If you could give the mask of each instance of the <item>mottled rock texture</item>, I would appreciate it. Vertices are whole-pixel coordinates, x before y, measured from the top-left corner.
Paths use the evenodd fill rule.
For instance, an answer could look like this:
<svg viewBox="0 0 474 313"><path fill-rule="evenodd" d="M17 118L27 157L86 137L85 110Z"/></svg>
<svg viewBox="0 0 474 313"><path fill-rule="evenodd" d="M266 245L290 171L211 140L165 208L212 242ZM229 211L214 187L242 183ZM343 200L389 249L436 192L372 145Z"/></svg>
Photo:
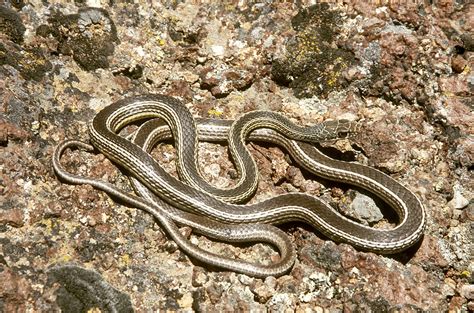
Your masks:
<svg viewBox="0 0 474 313"><path fill-rule="evenodd" d="M343 5L329 4L311 6L314 1L217 2L179 1L5 1L0 7L0 277L0 311L48 312L53 311L231 311L406 312L466 312L474 310L473 288L474 194L473 5L466 1L426 1L418 6L394 0L382 7L365 0ZM258 279L209 267L186 256L149 215L118 202L89 186L67 185L57 179L50 164L55 146L64 138L88 140L88 124L98 110L121 98L144 93L159 93L174 96L186 103L195 116L233 119L252 110L277 110L301 126L338 118L361 121L359 133L351 138L319 145L328 156L373 166L394 178L414 192L425 206L428 218L424 239L410 250L389 257L357 250L346 244L335 243L307 225L295 223L282 225L299 251L296 263L288 275ZM387 205L353 187L315 177L298 167L285 151L273 145L248 144L260 170L260 182L253 202L289 192L304 192L321 198L352 218L375 227L391 227L397 222ZM105 180L132 193L128 180L112 162L101 155L68 150L61 163L72 172ZM204 178L222 189L233 184L237 175L224 145L201 143L198 154ZM233 246L197 235L189 228L182 228L183 235L202 248L230 257L268 263L279 258L272 248L262 244ZM152 152L166 170L176 176L176 154L172 143L166 142Z"/></svg>

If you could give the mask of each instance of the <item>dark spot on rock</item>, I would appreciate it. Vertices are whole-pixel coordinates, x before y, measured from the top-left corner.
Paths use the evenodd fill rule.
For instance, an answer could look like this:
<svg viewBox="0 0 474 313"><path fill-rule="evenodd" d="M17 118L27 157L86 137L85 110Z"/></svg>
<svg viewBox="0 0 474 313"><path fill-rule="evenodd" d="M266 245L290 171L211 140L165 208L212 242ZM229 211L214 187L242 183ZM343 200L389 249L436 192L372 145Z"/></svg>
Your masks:
<svg viewBox="0 0 474 313"><path fill-rule="evenodd" d="M459 45L455 45L454 48L454 52L457 54L464 54L465 50L466 50L463 46Z"/></svg>
<svg viewBox="0 0 474 313"><path fill-rule="evenodd" d="M3 255L0 255L0 264L7 266L5 265L7 265L7 261L5 259ZM0 274L3 270L3 267L0 267ZM0 307L0 311L2 311L1 309L1 305Z"/></svg>
<svg viewBox="0 0 474 313"><path fill-rule="evenodd" d="M310 97L314 95L327 96L331 91L340 89L344 87L344 80L341 73L354 61L353 54L346 50L335 47L335 39L337 32L337 28L340 23L340 17L338 12L329 10L328 4L318 4L302 10L292 19L292 26L297 32L296 38L287 43L287 54L283 58L275 60L272 65L272 77L276 82L293 88L297 97Z"/></svg>
<svg viewBox="0 0 474 313"><path fill-rule="evenodd" d="M192 309L197 312L202 311L200 307L199 308L199 304L204 302L206 298L206 294L204 288L200 287L202 288L198 288L193 292L192 293L193 300Z"/></svg>
<svg viewBox="0 0 474 313"><path fill-rule="evenodd" d="M354 308L354 311L359 312L389 312L390 306L389 302L385 299L381 297L377 297L379 298L373 300L369 300L370 296L368 296L364 294L358 294L353 298L353 302L357 304Z"/></svg>
<svg viewBox="0 0 474 313"><path fill-rule="evenodd" d="M112 74L115 76L122 75L128 77L132 79L138 79L142 77L143 73L143 68L141 65L137 65L133 67L128 67L121 70L117 71Z"/></svg>
<svg viewBox="0 0 474 313"><path fill-rule="evenodd" d="M339 17L329 10L329 5L326 3L321 3L321 4L308 7L303 9L299 11L297 15L292 18L291 22L292 26L295 30L300 31L304 30L307 26L314 23L318 24L320 30L318 31L324 36L323 40L331 40L333 33L332 25ZM325 22L331 22L329 23L323 23Z"/></svg>
<svg viewBox="0 0 474 313"><path fill-rule="evenodd" d="M106 252L106 251L110 251L112 250L112 246L110 244L102 242L94 244L84 241L76 250L81 257L81 259L85 262L89 262L95 259L100 255Z"/></svg>
<svg viewBox="0 0 474 313"><path fill-rule="evenodd" d="M333 242L327 242L321 247L317 247L314 245L308 245L304 247L301 251L300 256L302 260L322 268L332 271L337 271L341 269L341 253L338 251Z"/></svg>
<svg viewBox="0 0 474 313"><path fill-rule="evenodd" d="M76 74L71 72L70 74L69 72L67 79L66 79L68 83L80 82L80 81Z"/></svg>
<svg viewBox="0 0 474 313"><path fill-rule="evenodd" d="M170 36L171 39L176 42L180 42L185 45L193 45L198 43L203 36L201 32L201 29L197 29L193 31L186 31L175 27L174 23L170 23L168 28L168 32Z"/></svg>
<svg viewBox="0 0 474 313"><path fill-rule="evenodd" d="M86 4L86 0L74 0L75 5L79 7L81 7L85 5Z"/></svg>
<svg viewBox="0 0 474 313"><path fill-rule="evenodd" d="M17 63L17 59L19 56L11 51L11 49L7 49L7 47L1 43L0 44L0 65L4 65L7 64L13 66Z"/></svg>
<svg viewBox="0 0 474 313"><path fill-rule="evenodd" d="M49 250L54 244L52 241L47 241L46 243L42 242L40 243L36 243L29 247L29 253L37 257L41 257L46 258Z"/></svg>
<svg viewBox="0 0 474 313"><path fill-rule="evenodd" d="M80 255L82 262L89 262L95 259L108 252L112 252L116 251L116 243L112 242L111 238L106 235L99 232L92 228L90 231L90 238L95 240L95 243L93 243L88 239L81 241L81 242L76 249L77 253Z"/></svg>
<svg viewBox="0 0 474 313"><path fill-rule="evenodd" d="M463 48L468 51L474 51L474 38L473 34L465 33L460 36L462 41L463 41Z"/></svg>
<svg viewBox="0 0 474 313"><path fill-rule="evenodd" d="M21 246L21 243L15 243L7 239L8 240L2 240L1 244L2 246L3 254L8 256L11 262L15 263L16 262L21 258L25 256L26 252L25 248Z"/></svg>
<svg viewBox="0 0 474 313"><path fill-rule="evenodd" d="M284 280L279 282L279 284L277 288L277 292L279 293L283 293L296 294L298 290L297 284L298 284L294 278L292 277L288 277L288 278Z"/></svg>
<svg viewBox="0 0 474 313"><path fill-rule="evenodd" d="M47 37L51 32L50 27L48 25L42 24L36 28L36 35L43 37Z"/></svg>
<svg viewBox="0 0 474 313"><path fill-rule="evenodd" d="M87 120L91 120L96 113L91 109L87 109L77 112L72 112L70 108L65 108L63 112L59 112L49 117L53 122L54 125L74 125L78 119ZM91 96L81 91L76 88L70 87L72 88L65 88L66 93L77 97L81 101L87 102ZM74 127L66 129L66 135L73 137L77 137L77 130Z"/></svg>
<svg viewBox="0 0 474 313"><path fill-rule="evenodd" d="M11 0L10 3L11 5L17 9L21 9L22 8L25 6L25 2L22 0Z"/></svg>
<svg viewBox="0 0 474 313"><path fill-rule="evenodd" d="M34 48L30 49L23 49L18 45L11 43L10 44L6 43L4 44L0 43L0 65L8 64L18 70L23 78L29 80L31 79L39 82L44 76L46 72L50 71L52 67L51 63L47 60L45 58L40 50Z"/></svg>
<svg viewBox="0 0 474 313"><path fill-rule="evenodd" d="M174 289L166 289L166 291L164 295L166 296L166 299L163 304L163 309L168 310L175 311L179 309L180 307L177 301L183 297L183 294L178 291L180 290Z"/></svg>
<svg viewBox="0 0 474 313"><path fill-rule="evenodd" d="M448 140L448 142L453 142L457 139L461 137L461 133L459 127L449 125L445 127L445 135L447 136Z"/></svg>
<svg viewBox="0 0 474 313"><path fill-rule="evenodd" d="M55 13L48 21L50 25L43 25L37 28L37 34L43 36L51 35L57 38L59 52L68 55L72 55L75 61L85 70L94 70L98 68L107 68L109 65L108 57L112 55L115 47L114 44L118 42L116 28L107 11L103 9L86 7L87 8L81 8L77 14L63 15L60 13Z"/></svg>
<svg viewBox="0 0 474 313"><path fill-rule="evenodd" d="M223 294L225 291L223 287L223 286L222 286L215 283L212 284L206 288L206 292L209 299L212 304L214 304L218 302L221 298Z"/></svg>
<svg viewBox="0 0 474 313"><path fill-rule="evenodd" d="M21 19L17 12L5 7L0 6L0 32L5 34L10 40L20 45L23 41L23 35L26 29L23 24Z"/></svg>
<svg viewBox="0 0 474 313"><path fill-rule="evenodd" d="M86 312L92 309L98 309L104 312L134 312L129 295L122 293L106 282L100 274L94 271L85 269L73 264L67 265L58 265L50 268L48 272L48 284L58 283L62 286L57 290L56 299L56 304L60 307L63 312Z"/></svg>
<svg viewBox="0 0 474 313"><path fill-rule="evenodd" d="M316 147L325 154L330 157L336 159L348 162L352 162L356 160L356 155L354 151L345 151L343 152L333 147L329 146L326 147L318 144L315 144ZM357 149L361 150L355 143L353 147L356 151Z"/></svg>
<svg viewBox="0 0 474 313"><path fill-rule="evenodd" d="M6 238L0 238L0 244L2 247L6 245L10 245L11 243L10 239Z"/></svg>
<svg viewBox="0 0 474 313"><path fill-rule="evenodd" d="M235 5L235 7L230 6L226 4L226 9L230 10L234 12L238 10L244 19L244 21L251 22L257 21L261 16L270 15L274 9L272 3L269 3L265 5L254 5L244 6L243 8L239 5ZM235 27L237 28L241 27L240 25L240 21L235 21Z"/></svg>

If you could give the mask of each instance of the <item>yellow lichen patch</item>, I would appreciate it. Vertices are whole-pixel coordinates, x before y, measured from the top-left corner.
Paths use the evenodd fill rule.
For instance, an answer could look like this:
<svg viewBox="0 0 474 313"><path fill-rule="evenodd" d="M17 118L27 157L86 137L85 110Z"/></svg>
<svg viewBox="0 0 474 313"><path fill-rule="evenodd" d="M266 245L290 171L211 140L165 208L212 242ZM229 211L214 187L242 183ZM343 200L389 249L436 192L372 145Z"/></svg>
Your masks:
<svg viewBox="0 0 474 313"><path fill-rule="evenodd" d="M327 83L329 84L327 85L332 87L336 85L338 78L340 75L340 73L338 72L332 72L330 73L329 74L328 80Z"/></svg>
<svg viewBox="0 0 474 313"><path fill-rule="evenodd" d="M43 233L43 236L47 237L56 244L48 251L50 264L59 263L65 263L73 260L76 253L73 245L70 241L64 240L81 226L79 223L72 221L62 221L59 223L52 219L45 218L31 225L35 230Z"/></svg>
<svg viewBox="0 0 474 313"><path fill-rule="evenodd" d="M50 219L43 219L39 221L33 226L37 226L41 224L42 226L46 226L43 228L47 234L51 233L52 229L52 220Z"/></svg>
<svg viewBox="0 0 474 313"><path fill-rule="evenodd" d="M31 52L25 51L22 59L20 60L19 65L25 69L30 71L37 67L38 66L43 66L46 64L46 60L42 58L39 57Z"/></svg>
<svg viewBox="0 0 474 313"><path fill-rule="evenodd" d="M213 108L209 110L207 111L209 112L207 112L210 117L218 118L222 116L223 112L218 109Z"/></svg>
<svg viewBox="0 0 474 313"><path fill-rule="evenodd" d="M297 59L304 59L312 56L312 55L321 53L320 46L320 41L317 33L310 31L305 31L300 34L298 38L297 51Z"/></svg>
<svg viewBox="0 0 474 313"><path fill-rule="evenodd" d="M56 254L51 257L50 260L52 264L57 263L65 263L69 262L73 259L74 251L73 247L63 242L59 247L59 248L56 253Z"/></svg>
<svg viewBox="0 0 474 313"><path fill-rule="evenodd" d="M290 40L285 48L287 52L285 56L274 60L272 64L272 76L275 81L288 86L293 89L297 98L304 98L316 95L326 97L333 91L341 89L345 83L341 78L343 70L356 61L351 52L337 46L337 38L341 24L341 17L339 13L329 9L328 5L313 5L299 12L291 21L292 25L296 32L296 40Z"/></svg>
<svg viewBox="0 0 474 313"><path fill-rule="evenodd" d="M332 87L336 86L343 70L347 68L348 66L347 62L345 62L343 58L339 57L337 57L334 61L334 67L333 65L334 70L329 72L327 82L328 87Z"/></svg>
<svg viewBox="0 0 474 313"><path fill-rule="evenodd" d="M122 267L128 267L132 262L131 258L129 254L125 254L120 256L118 262L119 260L119 266Z"/></svg>
<svg viewBox="0 0 474 313"><path fill-rule="evenodd" d="M445 97L450 98L455 96L455 94L453 92L449 91L444 91L443 94ZM444 104L445 106L449 104L445 102Z"/></svg>
<svg viewBox="0 0 474 313"><path fill-rule="evenodd" d="M163 46L166 44L166 41L162 38L160 36L156 36L156 40L158 44L158 45Z"/></svg>

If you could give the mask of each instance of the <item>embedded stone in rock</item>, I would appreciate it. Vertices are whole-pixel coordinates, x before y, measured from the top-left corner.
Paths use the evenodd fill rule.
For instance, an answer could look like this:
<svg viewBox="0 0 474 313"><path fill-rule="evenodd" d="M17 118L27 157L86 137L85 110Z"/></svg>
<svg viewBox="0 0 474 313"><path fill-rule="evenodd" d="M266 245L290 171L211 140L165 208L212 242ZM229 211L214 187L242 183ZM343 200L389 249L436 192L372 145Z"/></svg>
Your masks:
<svg viewBox="0 0 474 313"><path fill-rule="evenodd" d="M341 211L345 214L357 220L362 223L367 225L373 223L378 222L383 219L383 215L375 202L371 197L356 191L349 192L349 197L352 198L352 202L348 205L346 203L345 196L339 207ZM350 201L349 199L346 200Z"/></svg>
<svg viewBox="0 0 474 313"><path fill-rule="evenodd" d="M228 68L225 64L220 66L212 67L207 67L202 70L200 74L200 84L202 89L209 90L213 96L220 98L225 96L236 90L244 90L250 87L255 79L254 74L244 69L236 69Z"/></svg>
<svg viewBox="0 0 474 313"><path fill-rule="evenodd" d="M462 187L457 184L453 186L453 197L451 201L449 201L448 205L454 209L462 209L468 206L469 204L469 200L464 197L462 193L463 191Z"/></svg>

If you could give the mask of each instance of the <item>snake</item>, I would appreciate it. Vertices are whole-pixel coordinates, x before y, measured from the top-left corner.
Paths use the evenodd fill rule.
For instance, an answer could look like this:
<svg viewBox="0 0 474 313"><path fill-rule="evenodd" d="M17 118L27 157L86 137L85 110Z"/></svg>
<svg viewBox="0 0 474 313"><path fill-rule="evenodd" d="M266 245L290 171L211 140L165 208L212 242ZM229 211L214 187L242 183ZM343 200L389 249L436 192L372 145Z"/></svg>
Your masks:
<svg viewBox="0 0 474 313"><path fill-rule="evenodd" d="M285 233L272 225L254 225L250 224L236 225L225 224L186 212L179 210L157 198L152 198L153 202L147 198L134 195L121 190L112 184L98 179L85 177L68 172L62 165L60 161L62 154L69 148L79 148L90 152L94 151L94 147L81 141L75 140L65 140L56 147L52 160L53 167L57 175L62 179L72 184L87 184L105 192L121 201L151 214L160 224L170 236L173 241L186 253L202 263L210 264L219 268L232 270L236 272L256 277L279 276L287 272L293 265L296 255L293 245ZM280 254L280 260L269 265L259 264L223 256L204 250L193 244L179 231L176 223L191 227L199 233L222 241L233 242L266 242L277 248Z"/></svg>
<svg viewBox="0 0 474 313"><path fill-rule="evenodd" d="M105 108L96 115L89 127L91 142L99 151L124 168L132 177L147 206L153 206L158 196L170 206L192 215L197 224L220 223L227 225L247 225L251 228L259 228L267 224L279 224L294 221L301 221L309 224L328 237L338 242L345 242L361 249L385 254L396 253L408 248L418 242L424 231L426 216L424 208L416 195L384 173L373 168L358 163L335 160L323 155L312 143L337 138L354 130L354 123L344 120L323 122L310 127L297 126L288 119L276 112L262 111L249 112L233 122L203 119L195 121L186 106L174 98L161 95L140 95L120 100ZM339 213L322 200L303 193L292 193L281 195L253 204L235 204L253 193L256 175L256 166L245 145L247 139L274 143L283 146L303 168L321 177L354 185L371 192L385 201L394 209L400 219L398 225L391 229L376 229L358 223ZM240 177L236 188L217 191L201 190L203 178L199 179L195 155L197 140L204 137L211 141L228 141L229 149ZM184 169L178 166L179 177L184 177L188 185L170 175L147 153L158 138L174 138L180 164L185 163ZM166 122L164 126L147 123L151 129L142 126L132 142L116 134L120 129L133 122L157 117ZM257 276L276 275L269 267L250 271ZM246 263L238 267L228 259L225 268L237 271L245 271ZM207 263L220 266L220 257L212 257ZM281 257L291 260L294 256L289 252ZM274 229L268 229L268 237L272 237Z"/></svg>

